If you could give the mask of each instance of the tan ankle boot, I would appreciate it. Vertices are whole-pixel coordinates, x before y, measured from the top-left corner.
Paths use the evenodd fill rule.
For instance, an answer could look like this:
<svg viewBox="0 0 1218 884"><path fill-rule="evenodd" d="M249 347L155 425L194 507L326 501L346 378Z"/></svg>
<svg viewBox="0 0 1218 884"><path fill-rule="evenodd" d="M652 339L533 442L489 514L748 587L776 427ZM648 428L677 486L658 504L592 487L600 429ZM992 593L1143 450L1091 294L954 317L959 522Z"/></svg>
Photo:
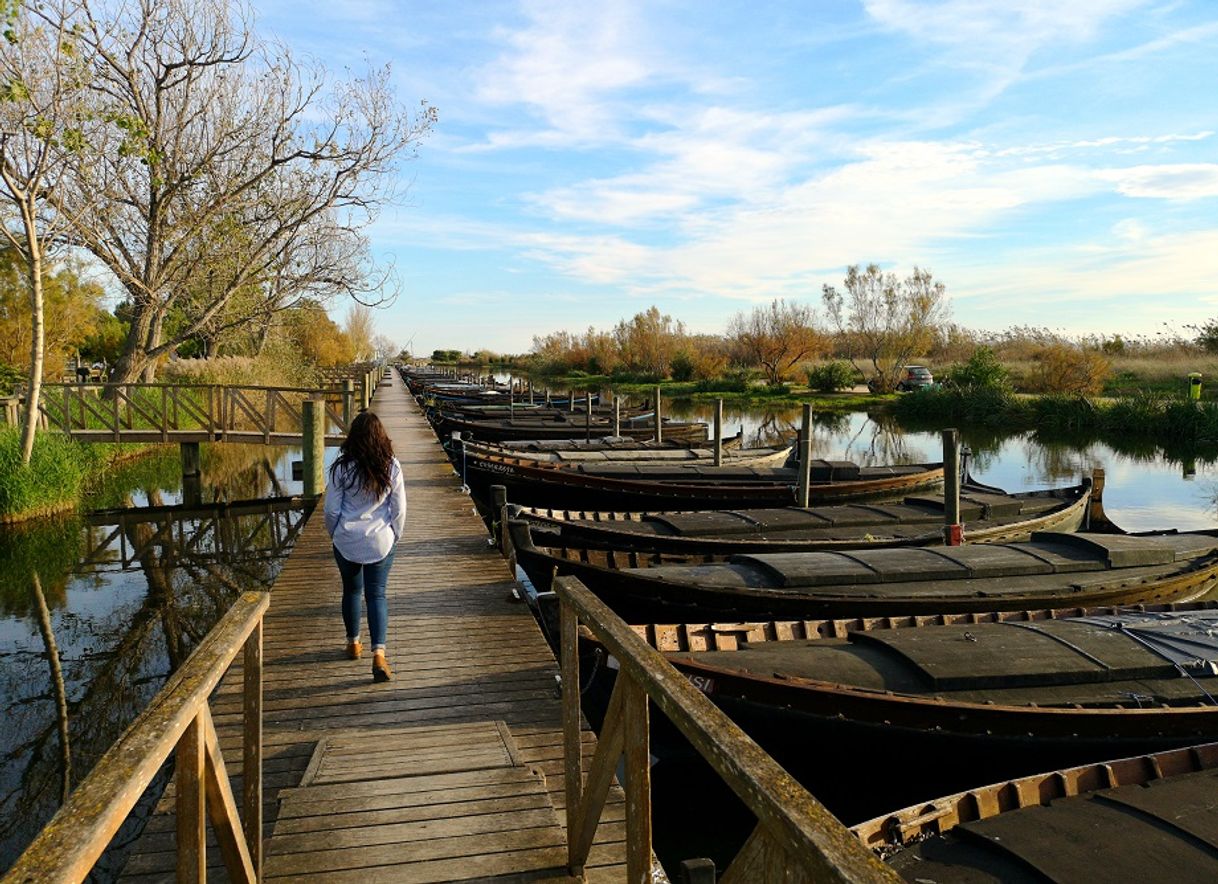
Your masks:
<svg viewBox="0 0 1218 884"><path fill-rule="evenodd" d="M392 673L386 659L385 651L375 651L372 664L372 674L374 682L385 682L391 680Z"/></svg>
<svg viewBox="0 0 1218 884"><path fill-rule="evenodd" d="M362 654L362 644L357 640L348 642L346 652L348 659L357 660L361 658Z"/></svg>

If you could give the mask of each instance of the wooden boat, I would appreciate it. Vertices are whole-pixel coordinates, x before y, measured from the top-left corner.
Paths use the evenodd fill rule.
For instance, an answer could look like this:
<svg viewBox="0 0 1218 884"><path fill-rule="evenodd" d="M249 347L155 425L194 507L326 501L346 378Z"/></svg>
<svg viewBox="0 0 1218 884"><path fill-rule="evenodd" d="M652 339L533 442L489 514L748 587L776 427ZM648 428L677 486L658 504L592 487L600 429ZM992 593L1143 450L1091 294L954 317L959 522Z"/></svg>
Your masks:
<svg viewBox="0 0 1218 884"><path fill-rule="evenodd" d="M527 459L537 463L574 467L620 464L690 464L713 465L714 451L703 444L673 443L622 439L613 441L613 436L605 440L553 440L549 443L537 440L521 443L485 443L472 440L452 440L450 454L455 459L464 456L486 457L491 456ZM793 456L793 447L744 449L727 445L722 453L725 464L761 467L781 466Z"/></svg>
<svg viewBox="0 0 1218 884"><path fill-rule="evenodd" d="M922 617L640 625L633 628L845 821L859 821L933 793L948 792L1040 771L1213 740L1218 730L1218 602L1131 607L1069 608ZM617 663L585 635L581 673L585 710L594 722L612 689ZM684 746L674 730L653 730L652 752L661 758L682 757Z"/></svg>
<svg viewBox="0 0 1218 884"><path fill-rule="evenodd" d="M892 546L930 546L943 544L944 496L924 494L907 496L899 502L743 510L655 513L554 510L511 505L507 516L529 522L536 538L544 532L544 545L688 555L805 551ZM1062 488L1008 494L992 486L966 481L961 486L960 513L966 542L985 543L1025 540L1035 531L1076 531L1083 525L1091 502L1092 480L1086 479L1080 484Z"/></svg>
<svg viewBox="0 0 1218 884"><path fill-rule="evenodd" d="M728 465L717 467L706 465L612 464L563 467L505 455L467 456L463 465L465 482L478 494L486 495L490 485L504 485L512 503L552 508L573 507L609 510L696 510L747 507L763 508L789 506L795 504L797 471L793 468ZM811 499L820 502L854 500L897 495L941 482L943 474L941 463L867 467L840 461L815 461L812 466Z"/></svg>
<svg viewBox="0 0 1218 884"><path fill-rule="evenodd" d="M568 415L560 411L550 418L540 417L535 419L524 415L513 418L466 420L441 415L432 424L441 439L459 431L463 438L494 442L531 439L560 439L601 437L611 435L614 428L613 421L595 417L590 420L576 411ZM707 426L700 422L680 422L661 419L662 436L674 440L705 440ZM641 439L649 439L655 436L654 418L646 421L621 421L620 435Z"/></svg>
<svg viewBox="0 0 1218 884"><path fill-rule="evenodd" d="M1080 881L1218 881L1218 743L1207 744L1073 767L996 783L920 803L852 826L852 831L906 880L964 884L980 880L1073 882Z"/></svg>
<svg viewBox="0 0 1218 884"><path fill-rule="evenodd" d="M927 548L907 547L838 551L752 553L726 556L683 556L535 545L528 522L513 519L507 524L514 557L539 591L548 591L553 574L574 574L629 623L660 619L882 616L1039 608L1049 606L1130 604L1199 598L1218 582L1218 530L1130 535L1090 533L1038 532L1029 541Z"/></svg>

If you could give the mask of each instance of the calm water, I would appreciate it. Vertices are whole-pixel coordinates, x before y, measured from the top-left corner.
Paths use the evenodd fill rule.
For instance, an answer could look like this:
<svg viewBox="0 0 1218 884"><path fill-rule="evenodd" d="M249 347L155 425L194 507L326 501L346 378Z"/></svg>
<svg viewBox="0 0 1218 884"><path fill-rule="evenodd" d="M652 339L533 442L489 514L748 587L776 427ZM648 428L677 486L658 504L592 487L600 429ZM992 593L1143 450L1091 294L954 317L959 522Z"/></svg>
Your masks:
<svg viewBox="0 0 1218 884"><path fill-rule="evenodd" d="M1138 446L1087 441L1046 441L1032 433L1005 435L961 430L962 443L971 449L970 471L978 480L1013 491L1074 484L1097 467L1106 470L1105 509L1114 522L1129 531L1165 528L1194 529L1218 526L1218 462L1198 458L1187 463ZM845 415L814 415L813 454L817 458L850 460L863 465L941 461L942 443L939 431L905 431L890 419L853 413ZM725 405L724 432L727 436L744 427L746 445L772 444L781 439L792 442L801 417L799 408L773 411L731 409ZM665 408L669 416L713 420L713 407L699 403L675 403Z"/></svg>
<svg viewBox="0 0 1218 884"><path fill-rule="evenodd" d="M218 519L214 511L172 509L183 501L177 448L121 466L90 503L104 511L0 531L0 745L0 870L5 870L60 805L64 792L82 779L243 590L269 589L307 513L298 507L239 513ZM300 493L300 483L291 480L291 460L300 458L297 450L240 446L205 446L199 503L251 500ZM54 643L58 673L47 650Z"/></svg>

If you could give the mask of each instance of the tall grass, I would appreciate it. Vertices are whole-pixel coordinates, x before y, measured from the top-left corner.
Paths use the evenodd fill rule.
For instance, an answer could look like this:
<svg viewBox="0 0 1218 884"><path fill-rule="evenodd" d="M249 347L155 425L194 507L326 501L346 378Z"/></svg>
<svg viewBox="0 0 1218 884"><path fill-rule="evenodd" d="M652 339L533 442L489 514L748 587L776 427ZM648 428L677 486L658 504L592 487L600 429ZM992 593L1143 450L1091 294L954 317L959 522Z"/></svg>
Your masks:
<svg viewBox="0 0 1218 884"><path fill-rule="evenodd" d="M17 427L0 428L0 520L5 521L48 514L72 508L77 500L91 464L84 446L56 433L40 433L36 435L31 461L27 466L21 463L20 432Z"/></svg>

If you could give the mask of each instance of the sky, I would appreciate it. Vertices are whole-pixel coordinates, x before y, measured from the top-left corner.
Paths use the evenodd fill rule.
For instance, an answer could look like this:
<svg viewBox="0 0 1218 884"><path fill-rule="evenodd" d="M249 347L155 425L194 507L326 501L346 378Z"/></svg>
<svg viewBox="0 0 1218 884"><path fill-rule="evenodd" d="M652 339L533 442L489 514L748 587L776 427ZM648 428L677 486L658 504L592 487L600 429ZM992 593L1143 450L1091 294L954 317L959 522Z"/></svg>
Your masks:
<svg viewBox="0 0 1218 884"><path fill-rule="evenodd" d="M393 306L377 313L378 330L418 354L439 348L527 353L536 334L606 328L654 305L695 332L721 333L733 315L780 297L821 306L822 285L840 285L848 265L874 263L901 276L925 267L948 288L952 322L983 332L1028 325L1070 335L1191 335L1189 328L1218 314L1218 4L1208 0L806 0L657 0L425 2L421 0L254 0L258 31L322 61L338 74L390 64L397 99L412 109L424 100L439 109L439 124L398 172L397 200L369 229L377 259L395 265L402 291Z"/></svg>

